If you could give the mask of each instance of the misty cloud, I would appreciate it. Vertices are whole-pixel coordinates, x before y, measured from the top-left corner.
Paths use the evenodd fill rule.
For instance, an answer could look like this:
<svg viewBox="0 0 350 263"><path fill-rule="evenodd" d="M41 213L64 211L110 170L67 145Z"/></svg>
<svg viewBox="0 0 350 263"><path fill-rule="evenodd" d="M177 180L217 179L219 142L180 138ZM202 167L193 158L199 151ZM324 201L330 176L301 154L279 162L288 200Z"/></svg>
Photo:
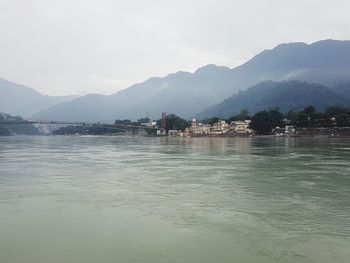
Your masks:
<svg viewBox="0 0 350 263"><path fill-rule="evenodd" d="M98 1L76 0L51 1L47 0L0 0L0 77L30 86L45 94L59 95L66 94L82 94L92 92L110 94L153 76L162 76L174 71L183 70L193 71L200 66L211 63L233 67L251 58L254 54L283 42L313 42L325 38L342 39L349 39L350 11L350 2L343 0L333 1L309 0L279 1L281 0L249 1L222 0L210 1L178 0L120 1L102 0Z"/></svg>

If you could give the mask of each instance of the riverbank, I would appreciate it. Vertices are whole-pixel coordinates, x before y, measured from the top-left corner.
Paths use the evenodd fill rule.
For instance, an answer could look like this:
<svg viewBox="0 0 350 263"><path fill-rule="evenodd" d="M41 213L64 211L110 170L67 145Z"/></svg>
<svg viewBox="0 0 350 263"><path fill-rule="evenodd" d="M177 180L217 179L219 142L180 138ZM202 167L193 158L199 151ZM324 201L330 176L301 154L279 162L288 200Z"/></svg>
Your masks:
<svg viewBox="0 0 350 263"><path fill-rule="evenodd" d="M62 127L54 131L50 134L32 133L28 133L27 135L83 135L110 136L123 136L127 135L131 136L152 137L164 137L162 136L177 137L202 138L239 138L262 137L291 137L295 138L302 137L320 137L343 138L350 138L350 127L339 127L323 128L319 127L311 128L296 128L295 133L278 133L267 135L236 133L214 134L191 134L187 136L173 135L169 135L157 136L154 129L140 129L140 127L121 127L113 125L83 125L81 126L70 126ZM23 133L0 133L0 135L7 136L24 135Z"/></svg>
<svg viewBox="0 0 350 263"><path fill-rule="evenodd" d="M320 128L300 128L296 129L296 133L295 136L314 136L333 137L350 137L350 127L340 127L324 128L318 127Z"/></svg>
<svg viewBox="0 0 350 263"><path fill-rule="evenodd" d="M338 138L346 137L350 137L350 127L332 127L328 128L320 127L315 127L313 128L296 128L295 133L276 133L267 135L251 134L234 133L216 134L195 134L188 136L195 138L205 137L210 138L216 138L239 137L243 138L256 137L340 137Z"/></svg>

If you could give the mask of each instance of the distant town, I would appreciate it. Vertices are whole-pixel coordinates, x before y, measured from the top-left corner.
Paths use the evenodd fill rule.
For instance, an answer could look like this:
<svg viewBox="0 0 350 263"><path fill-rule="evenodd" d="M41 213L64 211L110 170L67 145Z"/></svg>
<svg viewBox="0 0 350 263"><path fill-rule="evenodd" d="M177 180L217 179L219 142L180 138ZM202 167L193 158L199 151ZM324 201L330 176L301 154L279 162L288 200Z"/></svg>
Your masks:
<svg viewBox="0 0 350 263"><path fill-rule="evenodd" d="M291 136L327 136L331 137L338 136L350 136L350 109L337 106L329 107L323 112L318 112L314 106L307 106L304 110L297 112L290 111L287 115L280 112L277 108L258 112L251 117L247 109L242 110L241 113L226 120L215 117L208 120L198 121L194 117L190 123L172 114L168 116L162 112L162 119L157 121L150 121L141 123L142 126L151 127L157 129L156 135L161 136L168 135L172 136L191 137L235 137L233 136L248 137L258 135Z"/></svg>
<svg viewBox="0 0 350 263"><path fill-rule="evenodd" d="M250 128L251 120L235 121L228 123L224 120L219 120L211 125L211 124L202 123L193 118L191 122L189 127L187 127L183 130L179 130L173 129L167 131L163 128L157 130L157 135L165 135L167 134L173 136L190 137L213 136L233 136L237 135L246 136L251 136L255 134L255 131ZM151 125L151 121L150 123L146 125Z"/></svg>
<svg viewBox="0 0 350 263"><path fill-rule="evenodd" d="M153 120L148 117L133 121L127 119L121 120L116 120L114 124L98 123L68 122L26 120L18 116L13 116L3 113L0 114L0 135L19 135L23 134L30 135L120 135L125 134L147 136L166 136L189 137L240 137L263 136L285 136L289 137L310 136L345 137L350 136L350 108L335 106L327 108L324 112L318 112L314 106L309 106L300 111L291 111L286 114L281 113L278 108L260 111L251 116L247 108L243 110L238 114L227 119L223 119L216 117L200 120L193 118L189 120L184 119L174 114L167 114L163 112L159 120Z"/></svg>
<svg viewBox="0 0 350 263"><path fill-rule="evenodd" d="M291 111L286 114L281 113L278 108L260 111L251 116L248 109L243 109L239 114L227 119L221 119L217 117L201 120L194 118L189 121L174 114L166 114L164 111L161 115L161 119L153 120L147 117L134 122L130 120L116 120L114 125L100 125L90 126L68 127L64 127L54 132L54 134L106 134L125 133L149 136L167 136L190 137L240 137L263 136L285 136L289 137L308 136L320 136L335 137L350 136L350 108L335 106L327 108L324 112L318 112L314 106L309 106L300 111Z"/></svg>

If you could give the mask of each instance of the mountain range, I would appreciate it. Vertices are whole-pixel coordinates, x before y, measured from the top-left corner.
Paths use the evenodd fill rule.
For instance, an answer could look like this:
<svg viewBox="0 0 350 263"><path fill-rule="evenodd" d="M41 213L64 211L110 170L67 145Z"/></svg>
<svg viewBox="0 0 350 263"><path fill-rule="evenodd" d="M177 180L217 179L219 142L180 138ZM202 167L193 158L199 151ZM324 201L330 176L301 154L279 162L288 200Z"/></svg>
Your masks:
<svg viewBox="0 0 350 263"><path fill-rule="evenodd" d="M74 121L112 121L126 118L134 120L146 116L148 112L151 118L159 118L160 112L174 113L187 119L197 115L206 116L213 114L224 116L237 111L226 109L232 107L252 108L251 112L269 106L266 97L273 96L264 87L273 87L273 92L281 86L288 90L294 87L297 92L306 89L326 89L335 96L334 103L347 103L347 101L338 100L337 94L345 94L349 91L350 75L350 41L324 40L312 44L298 43L281 44L270 50L263 51L242 65L235 68L221 67L214 65L207 65L192 73L180 71L161 78L157 77L149 79L109 96L91 94L59 103L55 102L48 106L44 103L41 109L33 108L24 115L42 119ZM254 93L254 110L251 103L240 101L243 91ZM309 90L301 96L312 96L317 95ZM290 102L288 108L299 108ZM300 100L295 105L304 104ZM228 100L235 104L229 106ZM300 82L290 82L296 79ZM1 107L0 111L7 111ZM213 106L222 104L226 106ZM20 115L20 110L15 113ZM10 113L14 113L14 107ZM224 109L222 113L219 109Z"/></svg>
<svg viewBox="0 0 350 263"><path fill-rule="evenodd" d="M4 79L0 79L0 112L4 112L8 113L12 115L20 115L24 117L29 117L38 112L44 109L66 101L71 100L78 96L45 96L39 93L33 89L25 86L14 83Z"/></svg>

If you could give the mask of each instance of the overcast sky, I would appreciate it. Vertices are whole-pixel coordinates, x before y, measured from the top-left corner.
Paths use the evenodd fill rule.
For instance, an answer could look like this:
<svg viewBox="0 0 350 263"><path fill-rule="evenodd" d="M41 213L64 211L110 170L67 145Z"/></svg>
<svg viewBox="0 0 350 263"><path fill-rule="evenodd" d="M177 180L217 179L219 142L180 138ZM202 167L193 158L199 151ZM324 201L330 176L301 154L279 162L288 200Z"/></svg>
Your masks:
<svg viewBox="0 0 350 263"><path fill-rule="evenodd" d="M96 93L110 94L153 76L162 76L181 70L192 71L201 66L212 63L232 67L239 65L264 49L270 49L282 42L305 42L309 43L323 39L350 39L350 1L344 0L162 0L0 0L0 77L32 87L44 94L57 95Z"/></svg>

